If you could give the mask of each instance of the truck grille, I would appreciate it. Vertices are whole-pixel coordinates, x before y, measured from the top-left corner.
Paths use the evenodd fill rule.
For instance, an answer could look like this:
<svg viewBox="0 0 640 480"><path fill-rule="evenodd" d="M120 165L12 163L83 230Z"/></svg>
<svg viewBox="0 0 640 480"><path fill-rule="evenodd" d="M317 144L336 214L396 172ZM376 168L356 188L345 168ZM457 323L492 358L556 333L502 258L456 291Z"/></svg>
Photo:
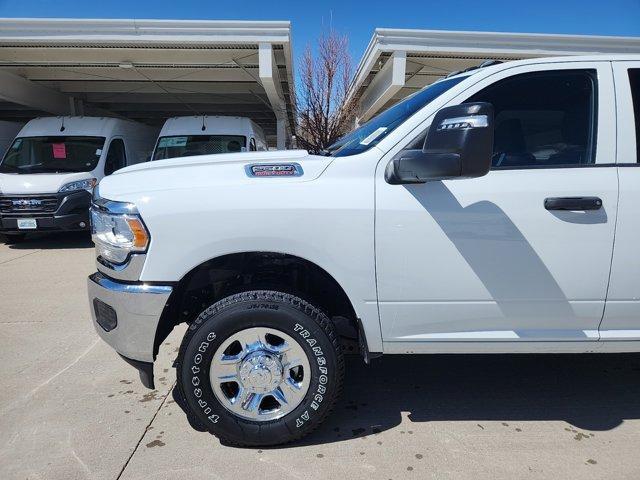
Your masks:
<svg viewBox="0 0 640 480"><path fill-rule="evenodd" d="M55 196L12 196L10 197L0 197L0 213L11 213L15 214L28 213L47 213L56 212L58 205L58 198Z"/></svg>

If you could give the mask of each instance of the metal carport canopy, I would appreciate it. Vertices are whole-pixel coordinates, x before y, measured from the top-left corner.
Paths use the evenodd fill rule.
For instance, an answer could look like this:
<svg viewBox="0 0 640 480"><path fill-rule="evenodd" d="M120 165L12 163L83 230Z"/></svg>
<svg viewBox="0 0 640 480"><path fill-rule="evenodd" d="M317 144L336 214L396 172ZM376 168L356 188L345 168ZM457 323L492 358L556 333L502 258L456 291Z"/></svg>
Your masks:
<svg viewBox="0 0 640 480"><path fill-rule="evenodd" d="M271 145L284 149L294 130L294 89L290 21L211 21L99 19L0 19L0 119L28 119L43 115L113 115L159 125L168 117L182 115L220 115L249 117L263 127Z"/></svg>
<svg viewBox="0 0 640 480"><path fill-rule="evenodd" d="M358 100L357 123L363 123L403 98L441 78L452 71L462 70L480 64L483 60L492 59L504 61L549 56L606 53L640 53L640 37L628 37L483 32L392 29L376 29L370 42L358 66L349 91L349 96Z"/></svg>

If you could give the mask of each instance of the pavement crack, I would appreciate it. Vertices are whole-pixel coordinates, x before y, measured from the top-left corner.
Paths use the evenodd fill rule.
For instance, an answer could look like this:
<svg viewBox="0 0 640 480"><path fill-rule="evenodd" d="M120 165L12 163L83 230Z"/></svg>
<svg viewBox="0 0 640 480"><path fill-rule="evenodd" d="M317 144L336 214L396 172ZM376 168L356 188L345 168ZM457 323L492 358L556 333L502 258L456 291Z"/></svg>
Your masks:
<svg viewBox="0 0 640 480"><path fill-rule="evenodd" d="M43 250L36 250L32 252L26 253L23 255L6 260L2 261L0 261L0 265L3 265L13 261L16 260L20 259L33 254L41 252Z"/></svg>
<svg viewBox="0 0 640 480"><path fill-rule="evenodd" d="M71 432L69 432L67 436L67 442L69 445L70 450L72 454L75 459L81 466L84 471L88 476L87 478L90 478L91 474L91 472L89 468L83 460L79 457L77 453L73 447L71 440Z"/></svg>
<svg viewBox="0 0 640 480"><path fill-rule="evenodd" d="M166 402L169 395L175 386L175 380L163 398L155 412L149 422L146 426L136 445L124 464L115 480L120 480L125 471L129 464L132 458L138 450L143 440L152 424L163 406Z"/></svg>
<svg viewBox="0 0 640 480"><path fill-rule="evenodd" d="M98 338L86 349L70 363L53 375L26 394L23 399L17 400L10 405L4 408L0 412L0 416L4 416L8 412L19 405L22 405L26 401L33 397L40 389L46 386L56 378L68 370L79 362L84 357L99 343L100 339Z"/></svg>
<svg viewBox="0 0 640 480"><path fill-rule="evenodd" d="M0 325L13 325L32 324L38 324L45 323L44 321L40 320L35 320L33 321L0 321Z"/></svg>
<svg viewBox="0 0 640 480"><path fill-rule="evenodd" d="M45 381L29 392L26 398L33 396L38 390L47 385L53 380L60 375L72 367L76 364L94 348L98 343L101 339L95 339L95 341L86 349L74 360L62 369Z"/></svg>

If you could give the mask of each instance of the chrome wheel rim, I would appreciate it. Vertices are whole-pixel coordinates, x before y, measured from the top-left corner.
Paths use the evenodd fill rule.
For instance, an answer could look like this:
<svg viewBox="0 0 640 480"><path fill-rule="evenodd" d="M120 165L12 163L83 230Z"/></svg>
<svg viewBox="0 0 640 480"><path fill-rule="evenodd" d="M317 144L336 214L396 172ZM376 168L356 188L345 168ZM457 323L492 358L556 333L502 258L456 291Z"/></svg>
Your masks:
<svg viewBox="0 0 640 480"><path fill-rule="evenodd" d="M228 411L241 418L256 421L269 421L283 417L300 405L308 390L311 375L309 362L305 353L300 344L284 332L269 327L252 327L235 333L223 342L214 353L209 373L212 390L217 399Z"/></svg>

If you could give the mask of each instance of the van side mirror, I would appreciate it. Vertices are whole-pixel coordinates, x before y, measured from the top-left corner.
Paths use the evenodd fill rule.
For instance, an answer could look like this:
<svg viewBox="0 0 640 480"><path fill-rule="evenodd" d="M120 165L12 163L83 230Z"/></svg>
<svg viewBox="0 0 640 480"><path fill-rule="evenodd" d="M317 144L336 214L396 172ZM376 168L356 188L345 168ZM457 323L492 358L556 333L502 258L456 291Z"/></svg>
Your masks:
<svg viewBox="0 0 640 480"><path fill-rule="evenodd" d="M493 107L490 103L478 102L446 107L437 112L429 130L422 150L401 150L389 163L385 171L385 180L391 184L400 184L423 183L430 181L460 178L474 178L486 175L490 169L493 149L494 126Z"/></svg>

